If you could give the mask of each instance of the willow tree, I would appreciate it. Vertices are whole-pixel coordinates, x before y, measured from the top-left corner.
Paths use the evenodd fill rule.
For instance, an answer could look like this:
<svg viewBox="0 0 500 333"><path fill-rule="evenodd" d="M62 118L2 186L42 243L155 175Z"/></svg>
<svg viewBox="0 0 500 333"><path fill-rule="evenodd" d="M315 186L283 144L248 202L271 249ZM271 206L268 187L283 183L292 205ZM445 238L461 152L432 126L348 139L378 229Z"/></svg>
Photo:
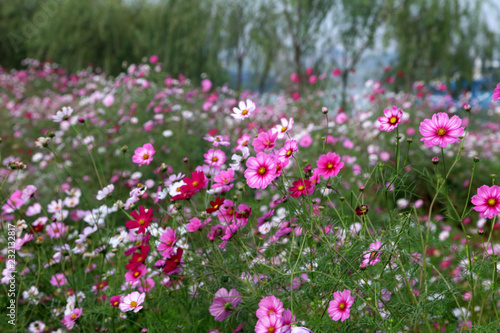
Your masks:
<svg viewBox="0 0 500 333"><path fill-rule="evenodd" d="M397 70L405 73L404 84L408 90L414 81L419 80L428 81L437 77L447 80L454 76L468 78L472 77L474 57L490 58L495 44L495 35L488 26L483 14L483 6L492 5L487 1L435 0L389 0L395 10L389 18L388 25L386 32L388 38L396 41L398 54Z"/></svg>

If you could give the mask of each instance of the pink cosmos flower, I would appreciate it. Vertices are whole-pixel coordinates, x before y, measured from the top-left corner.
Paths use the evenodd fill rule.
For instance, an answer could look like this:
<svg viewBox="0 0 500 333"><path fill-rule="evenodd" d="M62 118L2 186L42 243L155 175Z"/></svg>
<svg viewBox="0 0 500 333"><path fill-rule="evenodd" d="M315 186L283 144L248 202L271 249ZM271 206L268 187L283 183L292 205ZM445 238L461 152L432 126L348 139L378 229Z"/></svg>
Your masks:
<svg viewBox="0 0 500 333"><path fill-rule="evenodd" d="M279 150L278 154L278 158L281 160L292 158L294 153L298 150L298 145L296 140L288 140L287 142L286 140L284 147Z"/></svg>
<svg viewBox="0 0 500 333"><path fill-rule="evenodd" d="M340 156L335 153L329 152L327 154L321 155L317 163L318 174L324 176L322 177L326 178L334 176L337 176L339 172L344 165L344 163L340 161Z"/></svg>
<svg viewBox="0 0 500 333"><path fill-rule="evenodd" d="M256 152L261 152L267 149L271 149L275 147L276 146L275 142L278 136L278 132L272 131L274 130L270 130L267 132L262 132L254 139L252 143L254 148Z"/></svg>
<svg viewBox="0 0 500 333"><path fill-rule="evenodd" d="M274 155L268 155L264 153L258 153L256 157L250 157L246 162L247 168L244 173L248 186L252 188L259 188L264 189L275 179L276 175L276 159Z"/></svg>
<svg viewBox="0 0 500 333"><path fill-rule="evenodd" d="M160 253L161 251L163 256L169 258L171 255L173 251L173 247L174 247L177 240L176 233L176 231L169 227L166 230L160 237L160 241L161 241L157 248Z"/></svg>
<svg viewBox="0 0 500 333"><path fill-rule="evenodd" d="M354 302L355 298L351 296L350 290L345 290L342 292L336 291L334 294L334 300L330 301L328 311L330 317L335 321L341 320L342 322L350 317L350 309Z"/></svg>
<svg viewBox="0 0 500 333"><path fill-rule="evenodd" d="M339 68L335 68L332 72L332 75L335 77L337 77L341 75L341 70Z"/></svg>
<svg viewBox="0 0 500 333"><path fill-rule="evenodd" d="M498 83L498 84L494 90L493 97L493 101L497 101L500 100L500 83Z"/></svg>
<svg viewBox="0 0 500 333"><path fill-rule="evenodd" d="M57 273L51 277L50 282L53 286L58 287L60 287L66 285L68 282L65 276L61 273Z"/></svg>
<svg viewBox="0 0 500 333"><path fill-rule="evenodd" d="M302 147L306 147L306 148L310 146L311 145L313 140L309 134L310 133L307 133L301 137L299 141L299 145Z"/></svg>
<svg viewBox="0 0 500 333"><path fill-rule="evenodd" d="M460 332L461 331L467 331L472 330L472 322L470 321L466 321L459 323L459 324L456 330Z"/></svg>
<svg viewBox="0 0 500 333"><path fill-rule="evenodd" d="M214 183L211 188L216 188L220 187L227 186L233 182L234 180L234 170L230 168L226 171L222 171L214 177Z"/></svg>
<svg viewBox="0 0 500 333"><path fill-rule="evenodd" d="M438 145L444 149L449 144L459 141L459 137L464 134L464 129L462 126L462 120L456 115L451 118L445 113L441 113L433 114L432 119L426 119L420 123L419 130L423 137L420 141L424 141L425 147L431 147Z"/></svg>
<svg viewBox="0 0 500 333"><path fill-rule="evenodd" d="M143 307L141 304L144 302L146 294L144 293L140 293L136 291L134 291L128 295L123 298L119 306L119 309L123 312L127 312L132 310L136 312L140 311Z"/></svg>
<svg viewBox="0 0 500 333"><path fill-rule="evenodd" d="M303 180L301 177L299 180L293 182L293 186L289 187L289 189L288 190L292 192L289 196L295 197L299 197L303 195L305 196L309 195L313 193L315 188L312 184L310 180L308 179Z"/></svg>
<svg viewBox="0 0 500 333"><path fill-rule="evenodd" d="M243 134L241 138L237 139L237 147L235 147L235 150L242 150L242 148L247 146L251 138L252 137L248 134Z"/></svg>
<svg viewBox="0 0 500 333"><path fill-rule="evenodd" d="M26 201L33 196L37 189L34 185L27 185L27 187L22 191L21 200Z"/></svg>
<svg viewBox="0 0 500 333"><path fill-rule="evenodd" d="M390 132L394 130L398 125L401 120L403 113L397 106L393 106L392 109L384 109L384 116L382 117L378 117L378 121L381 123L380 128L381 131L385 131Z"/></svg>
<svg viewBox="0 0 500 333"><path fill-rule="evenodd" d="M155 282L154 279L148 277L145 281L139 284L138 289L141 292L147 292L151 291L154 287L155 286Z"/></svg>
<svg viewBox="0 0 500 333"><path fill-rule="evenodd" d="M72 330L74 327L76 319L77 319L81 316L82 310L82 308L75 308L71 313L65 316L64 317L61 321L66 327L68 330Z"/></svg>
<svg viewBox="0 0 500 333"><path fill-rule="evenodd" d="M121 299L120 295L116 295L112 296L109 300L111 306L114 307L118 307L120 303L120 297Z"/></svg>
<svg viewBox="0 0 500 333"><path fill-rule="evenodd" d="M241 119L248 118L255 109L255 105L251 100L247 99L246 102L242 101L239 102L238 107L234 107L232 111L235 112L230 115L236 119Z"/></svg>
<svg viewBox="0 0 500 333"><path fill-rule="evenodd" d="M190 219L188 224L186 226L188 232L194 232L201 229L202 228L211 221L211 218L206 219L204 222L201 222L199 218L195 217L191 219Z"/></svg>
<svg viewBox="0 0 500 333"><path fill-rule="evenodd" d="M226 157L224 152L218 149L209 149L207 153L205 155L204 153L205 163L206 163L210 166L216 168L220 168L225 161Z"/></svg>
<svg viewBox="0 0 500 333"><path fill-rule="evenodd" d="M151 144L147 143L140 147L135 150L135 153L132 159L133 162L139 164L139 166L145 164L149 165L150 163L153 159L153 155L155 154L155 150Z"/></svg>
<svg viewBox="0 0 500 333"><path fill-rule="evenodd" d="M138 281L141 277L145 275L147 271L147 266L143 264L139 264L135 269L124 274L127 282L134 282Z"/></svg>
<svg viewBox="0 0 500 333"><path fill-rule="evenodd" d="M214 320L217 321L222 321L228 317L238 306L242 301L241 296L237 290L232 289L228 292L225 288L221 288L215 293L215 297L213 302L209 309L211 315L215 317Z"/></svg>
<svg viewBox="0 0 500 333"><path fill-rule="evenodd" d="M66 230L66 227L64 223L60 222L57 222L53 223L49 224L51 225L46 226L45 230L50 238L61 238L64 234Z"/></svg>
<svg viewBox="0 0 500 333"><path fill-rule="evenodd" d="M368 251L363 251L363 255L364 259L362 263L365 266L369 264L373 266L374 265L378 262L380 261L380 257L381 253L379 251L382 246L381 242L377 240L375 243L371 243Z"/></svg>
<svg viewBox="0 0 500 333"><path fill-rule="evenodd" d="M471 200L474 205L474 210L480 212L480 216L483 217L492 219L496 215L500 214L500 187L496 185L490 186L484 185L478 188L477 195L474 195Z"/></svg>
<svg viewBox="0 0 500 333"><path fill-rule="evenodd" d="M281 328L283 327L283 323L280 316L275 315L277 314L272 313L270 316L266 316L259 319L255 327L255 332L258 333L281 332Z"/></svg>
<svg viewBox="0 0 500 333"><path fill-rule="evenodd" d="M274 296L270 296L263 298L259 303L259 308L256 312L256 315L259 319L273 315L280 317L284 311L283 304L280 300Z"/></svg>

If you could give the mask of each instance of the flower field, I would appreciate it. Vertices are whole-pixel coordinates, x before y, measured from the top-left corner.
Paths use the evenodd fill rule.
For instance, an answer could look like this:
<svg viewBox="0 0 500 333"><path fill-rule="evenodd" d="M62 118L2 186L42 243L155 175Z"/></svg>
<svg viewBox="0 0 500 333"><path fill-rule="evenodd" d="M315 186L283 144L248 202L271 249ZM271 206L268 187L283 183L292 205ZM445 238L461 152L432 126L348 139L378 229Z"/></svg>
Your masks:
<svg viewBox="0 0 500 333"><path fill-rule="evenodd" d="M394 92L390 78L370 81L358 92L351 94L348 109L339 108L337 76L307 70L306 87L279 93L234 92L226 86L217 87L205 76L198 85L185 76L171 77L153 57L141 64L127 66L124 73L112 78L91 68L72 74L54 64L28 60L24 70L0 70L0 195L2 292L0 298L3 309L1 332L257 332L261 333L310 332L498 332L500 328L500 188L495 175L500 173L500 86L492 92L493 100L488 109L481 109L466 94L457 102L447 95L436 101L425 84L416 82L411 92Z"/></svg>

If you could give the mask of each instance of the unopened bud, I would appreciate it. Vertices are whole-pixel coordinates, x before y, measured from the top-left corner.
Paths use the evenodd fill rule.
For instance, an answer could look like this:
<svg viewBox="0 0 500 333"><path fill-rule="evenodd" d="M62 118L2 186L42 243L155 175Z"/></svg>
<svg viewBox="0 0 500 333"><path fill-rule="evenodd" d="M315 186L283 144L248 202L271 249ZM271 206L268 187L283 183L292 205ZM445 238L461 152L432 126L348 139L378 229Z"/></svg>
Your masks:
<svg viewBox="0 0 500 333"><path fill-rule="evenodd" d="M79 117L78 120L79 123L84 123L85 121L86 120L82 117Z"/></svg>
<svg viewBox="0 0 500 333"><path fill-rule="evenodd" d="M437 165L439 162L439 158L437 157L433 157L432 159L432 163L435 165Z"/></svg>
<svg viewBox="0 0 500 333"><path fill-rule="evenodd" d="M408 138L407 141L408 143L412 143L413 141L413 139L412 138Z"/></svg>
<svg viewBox="0 0 500 333"><path fill-rule="evenodd" d="M327 114L328 113L328 109L326 107L322 107L322 112L323 114Z"/></svg>
<svg viewBox="0 0 500 333"><path fill-rule="evenodd" d="M125 145L121 148L122 152L122 153L126 153L128 151L128 147L129 146Z"/></svg>
<svg viewBox="0 0 500 333"><path fill-rule="evenodd" d="M471 107L468 103L464 103L463 106L464 110L468 112L470 112L471 108Z"/></svg>
<svg viewBox="0 0 500 333"><path fill-rule="evenodd" d="M168 169L167 165L164 163L162 163L160 167L160 171L162 172L166 172Z"/></svg>
<svg viewBox="0 0 500 333"><path fill-rule="evenodd" d="M479 228L477 232L478 232L479 235L483 235L484 233L484 229L483 228Z"/></svg>
<svg viewBox="0 0 500 333"><path fill-rule="evenodd" d="M473 158L473 160L476 164L477 163L480 161L480 158L476 156L476 157Z"/></svg>
<svg viewBox="0 0 500 333"><path fill-rule="evenodd" d="M187 157L185 157L184 159L183 157L183 162L186 163L189 161Z"/></svg>

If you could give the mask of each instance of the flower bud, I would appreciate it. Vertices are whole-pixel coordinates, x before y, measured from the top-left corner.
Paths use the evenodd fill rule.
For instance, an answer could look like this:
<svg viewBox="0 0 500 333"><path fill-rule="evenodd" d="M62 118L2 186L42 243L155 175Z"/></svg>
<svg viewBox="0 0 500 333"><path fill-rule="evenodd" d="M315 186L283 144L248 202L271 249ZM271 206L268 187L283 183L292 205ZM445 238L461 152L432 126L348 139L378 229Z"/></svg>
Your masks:
<svg viewBox="0 0 500 333"><path fill-rule="evenodd" d="M187 157L185 157L184 159L183 157L183 162L186 163L189 161Z"/></svg>
<svg viewBox="0 0 500 333"><path fill-rule="evenodd" d="M471 107L468 103L464 103L463 106L463 107L466 112L470 112L471 108Z"/></svg>
<svg viewBox="0 0 500 333"><path fill-rule="evenodd" d="M413 139L412 138L408 138L407 140L407 144L408 142L409 144L413 142Z"/></svg>
<svg viewBox="0 0 500 333"><path fill-rule="evenodd" d="M484 233L484 229L483 228L479 228L477 232L478 232L479 235L483 235Z"/></svg>
<svg viewBox="0 0 500 333"><path fill-rule="evenodd" d="M322 107L322 112L323 114L327 114L328 113L328 109L326 107Z"/></svg>
<svg viewBox="0 0 500 333"><path fill-rule="evenodd" d="M432 159L432 163L435 165L437 165L439 162L439 158L437 157L433 157Z"/></svg>
<svg viewBox="0 0 500 333"><path fill-rule="evenodd" d="M129 146L125 145L121 148L122 152L122 153L126 153L128 151L128 147Z"/></svg>
<svg viewBox="0 0 500 333"><path fill-rule="evenodd" d="M480 161L480 158L476 156L476 157L473 158L473 160L476 164L477 163Z"/></svg>

